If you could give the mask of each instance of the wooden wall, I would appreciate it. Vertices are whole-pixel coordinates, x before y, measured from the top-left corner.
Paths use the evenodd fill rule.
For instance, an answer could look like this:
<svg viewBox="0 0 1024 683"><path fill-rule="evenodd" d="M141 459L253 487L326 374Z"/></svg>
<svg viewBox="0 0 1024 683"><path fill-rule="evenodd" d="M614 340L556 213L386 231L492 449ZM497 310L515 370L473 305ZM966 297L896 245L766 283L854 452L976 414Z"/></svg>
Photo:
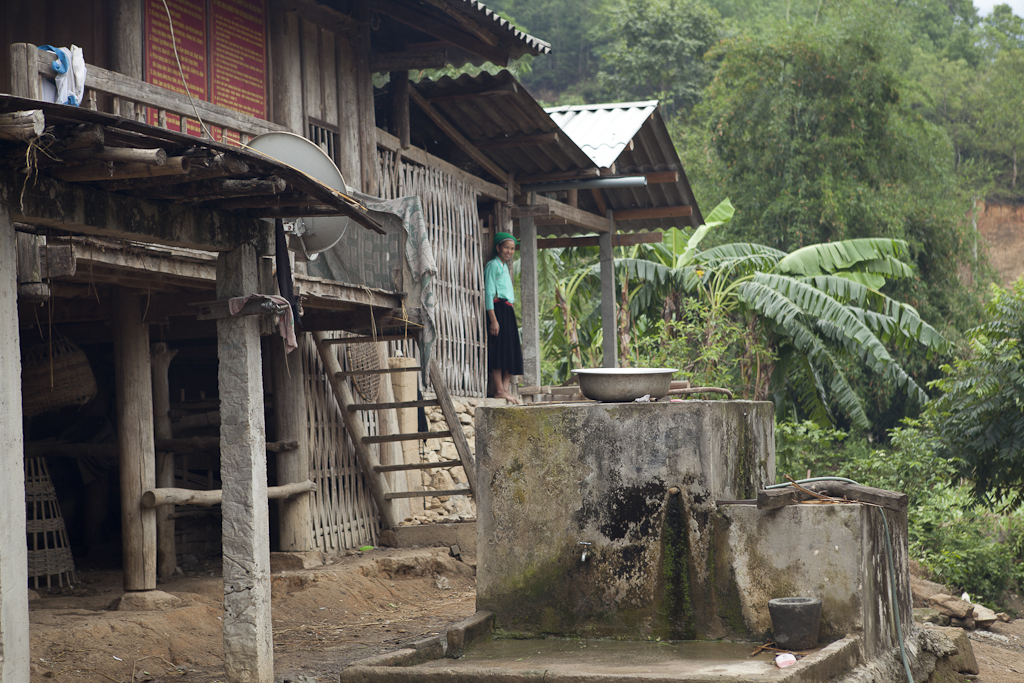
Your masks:
<svg viewBox="0 0 1024 683"><path fill-rule="evenodd" d="M109 69L107 3L97 0L70 1L66 0L4 0L0 5L0 80L0 92L10 93L10 57L8 46L13 43L27 43L65 47L75 44L82 48L87 63Z"/></svg>

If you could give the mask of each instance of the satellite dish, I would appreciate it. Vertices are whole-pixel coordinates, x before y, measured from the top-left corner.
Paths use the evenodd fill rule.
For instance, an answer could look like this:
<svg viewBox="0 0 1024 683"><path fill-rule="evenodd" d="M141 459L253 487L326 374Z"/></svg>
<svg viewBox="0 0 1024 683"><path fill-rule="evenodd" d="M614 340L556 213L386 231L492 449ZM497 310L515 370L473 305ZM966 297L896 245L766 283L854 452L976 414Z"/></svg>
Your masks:
<svg viewBox="0 0 1024 683"><path fill-rule="evenodd" d="M277 161L289 165L339 192L347 192L347 187L340 171L331 159L318 145L303 137L290 132L270 132L254 137L247 146ZM345 216L318 216L304 218L298 217L286 222L286 229L295 239L289 241L289 248L297 251L302 250L312 261L317 253L330 249L342 239L351 219ZM299 248L293 246L297 239Z"/></svg>

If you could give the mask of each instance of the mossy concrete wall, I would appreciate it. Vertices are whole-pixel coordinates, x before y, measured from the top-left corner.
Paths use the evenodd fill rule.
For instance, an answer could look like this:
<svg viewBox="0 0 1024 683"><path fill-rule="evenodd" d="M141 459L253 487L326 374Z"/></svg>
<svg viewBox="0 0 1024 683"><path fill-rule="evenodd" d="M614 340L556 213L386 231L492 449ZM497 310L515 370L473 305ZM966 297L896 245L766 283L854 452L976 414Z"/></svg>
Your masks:
<svg viewBox="0 0 1024 683"><path fill-rule="evenodd" d="M763 511L748 505L723 505L717 545L723 550L725 563L730 567L738 590L740 611L748 631L757 638L771 639L771 620L766 606L771 598L801 596L822 598L823 605L819 643L833 642L847 635L859 635L864 659L874 658L897 646L894 624L895 615L889 581L895 581L903 633L908 636L913 627L908 563L906 513L886 510L896 574L890 575L886 554L886 529L880 507L852 504L804 504Z"/></svg>
<svg viewBox="0 0 1024 683"><path fill-rule="evenodd" d="M680 403L567 405L477 408L476 416L478 535L477 609L494 612L498 630L525 635L553 634L631 638L723 637L744 630L736 587L715 543L715 527L721 524L715 501L754 498L758 489L770 483L774 472L773 405L765 402L687 401Z"/></svg>

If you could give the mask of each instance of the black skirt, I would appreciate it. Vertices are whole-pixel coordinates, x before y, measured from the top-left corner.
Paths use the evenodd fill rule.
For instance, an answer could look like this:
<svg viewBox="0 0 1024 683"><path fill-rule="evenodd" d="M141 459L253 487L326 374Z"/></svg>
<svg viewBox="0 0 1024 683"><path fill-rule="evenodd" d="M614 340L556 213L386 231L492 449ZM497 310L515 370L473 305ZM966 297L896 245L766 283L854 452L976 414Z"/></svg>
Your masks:
<svg viewBox="0 0 1024 683"><path fill-rule="evenodd" d="M488 371L500 370L511 375L523 375L522 353L518 327L513 306L503 300L494 302L494 311L499 327L499 336L490 335L489 330L490 325L488 315Z"/></svg>

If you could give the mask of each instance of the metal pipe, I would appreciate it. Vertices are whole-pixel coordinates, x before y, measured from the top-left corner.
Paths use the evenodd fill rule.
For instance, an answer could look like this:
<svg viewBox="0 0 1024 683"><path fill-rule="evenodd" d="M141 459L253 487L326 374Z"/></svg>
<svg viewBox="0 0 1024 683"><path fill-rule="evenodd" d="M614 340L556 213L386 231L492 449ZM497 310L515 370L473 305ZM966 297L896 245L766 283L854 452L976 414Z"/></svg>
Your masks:
<svg viewBox="0 0 1024 683"><path fill-rule="evenodd" d="M647 178L643 175L601 178L591 178L576 180L534 184L521 186L521 191L542 193L562 190L579 189L616 188L647 187Z"/></svg>

